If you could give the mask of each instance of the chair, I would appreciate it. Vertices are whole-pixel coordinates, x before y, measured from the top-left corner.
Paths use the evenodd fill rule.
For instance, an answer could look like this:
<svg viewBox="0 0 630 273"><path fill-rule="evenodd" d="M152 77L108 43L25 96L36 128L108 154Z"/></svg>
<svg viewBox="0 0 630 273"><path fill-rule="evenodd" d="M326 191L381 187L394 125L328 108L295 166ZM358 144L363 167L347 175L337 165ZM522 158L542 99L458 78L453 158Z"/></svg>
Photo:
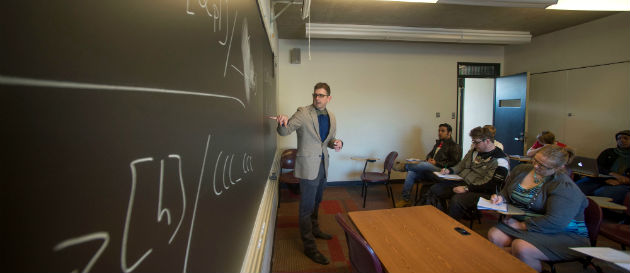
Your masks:
<svg viewBox="0 0 630 273"><path fill-rule="evenodd" d="M587 227L590 244L591 247L595 247L597 242L597 238L600 230L600 226L602 221L602 210L596 202L589 198L587 198L589 203L584 212L585 223ZM552 273L556 273L555 264L560 263L578 261L582 263L584 270L588 265L592 265L598 273L602 273L601 268L592 262L592 257L582 257L574 259L559 261L545 261L550 267Z"/></svg>
<svg viewBox="0 0 630 273"><path fill-rule="evenodd" d="M376 172L366 172L367 164L370 162L375 162L376 160L371 159L367 159L362 173L361 175L361 179L363 183L362 188L363 204L363 208L365 208L366 199L367 195L367 187L368 183L384 182L388 193L388 197L391 197L393 207L395 207L395 203L393 193L391 186L389 182L392 168L398 153L392 150L387 156L384 163L384 169L382 173Z"/></svg>
<svg viewBox="0 0 630 273"><path fill-rule="evenodd" d="M368 243L355 231L350 227L342 217L341 213L337 213L335 218L338 223L343 229L345 234L349 257L354 272L369 273L382 273L383 271L382 264Z"/></svg>
<svg viewBox="0 0 630 273"><path fill-rule="evenodd" d="M294 177L294 172L297 149L287 149L282 152L280 162L280 175L278 179L279 183L285 183L288 187L293 193L299 194L299 178ZM278 188L278 196L280 196L280 185Z"/></svg>
<svg viewBox="0 0 630 273"><path fill-rule="evenodd" d="M602 223L600 230L601 235L615 242L620 244L622 249L626 251L626 246L630 246L630 225L626 224L616 223ZM626 207L625 213L626 217L630 216L630 193L627 193L624 200L624 204Z"/></svg>

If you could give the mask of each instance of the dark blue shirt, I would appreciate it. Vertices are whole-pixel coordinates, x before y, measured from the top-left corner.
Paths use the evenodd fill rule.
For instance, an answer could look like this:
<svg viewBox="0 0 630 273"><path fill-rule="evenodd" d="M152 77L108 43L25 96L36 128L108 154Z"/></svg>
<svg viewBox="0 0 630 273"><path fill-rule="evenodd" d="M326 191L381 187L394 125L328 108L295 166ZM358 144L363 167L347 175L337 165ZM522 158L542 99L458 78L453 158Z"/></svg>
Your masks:
<svg viewBox="0 0 630 273"><path fill-rule="evenodd" d="M323 110L317 110L318 115L318 119L320 136L322 142L326 139L329 133L330 123L330 119L326 110L325 109Z"/></svg>

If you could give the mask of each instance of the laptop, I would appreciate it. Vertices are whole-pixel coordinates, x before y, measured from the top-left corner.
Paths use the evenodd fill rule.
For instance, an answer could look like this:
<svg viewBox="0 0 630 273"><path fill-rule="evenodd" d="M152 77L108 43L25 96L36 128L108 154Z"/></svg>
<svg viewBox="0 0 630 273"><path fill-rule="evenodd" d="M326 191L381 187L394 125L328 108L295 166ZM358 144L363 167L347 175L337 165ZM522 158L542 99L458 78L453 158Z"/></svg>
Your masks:
<svg viewBox="0 0 630 273"><path fill-rule="evenodd" d="M597 160L593 158L584 157L580 156L576 156L573 160L568 166L573 172L587 176L594 177L612 177L612 176L600 174L598 168L597 164Z"/></svg>

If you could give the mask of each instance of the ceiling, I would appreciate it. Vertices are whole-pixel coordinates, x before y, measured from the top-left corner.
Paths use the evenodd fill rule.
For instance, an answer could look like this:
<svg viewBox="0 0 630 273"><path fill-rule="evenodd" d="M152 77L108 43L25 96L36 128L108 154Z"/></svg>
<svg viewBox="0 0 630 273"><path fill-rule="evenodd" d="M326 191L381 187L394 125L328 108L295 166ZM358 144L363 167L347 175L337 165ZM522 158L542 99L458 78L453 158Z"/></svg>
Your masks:
<svg viewBox="0 0 630 273"><path fill-rule="evenodd" d="M536 36L577 25L617 13L613 11L578 11L548 10L540 8L522 8L460 5L450 4L436 4L397 2L390 2L374 0L312 0L310 9L311 23L374 25L437 28L488 30L513 31L527 31ZM301 20L301 11L302 5L293 4L277 18L278 37L282 39L305 39L305 25L309 19ZM283 8L285 4L275 4L276 14Z"/></svg>

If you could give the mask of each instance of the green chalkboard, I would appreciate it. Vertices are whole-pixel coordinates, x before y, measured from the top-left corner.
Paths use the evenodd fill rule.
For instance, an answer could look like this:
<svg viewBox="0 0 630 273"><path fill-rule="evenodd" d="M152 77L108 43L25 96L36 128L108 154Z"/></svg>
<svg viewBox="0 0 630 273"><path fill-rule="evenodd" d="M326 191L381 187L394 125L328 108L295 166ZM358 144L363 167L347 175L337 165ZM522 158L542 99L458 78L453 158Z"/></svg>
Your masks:
<svg viewBox="0 0 630 273"><path fill-rule="evenodd" d="M256 0L151 1L145 0L79 1L62 0L58 1L7 1L0 10L0 104L3 132L1 140L4 147L1 165L2 268L10 272L238 272L243 261L275 150L274 122L263 118L264 114L274 114L276 101L273 57Z"/></svg>

